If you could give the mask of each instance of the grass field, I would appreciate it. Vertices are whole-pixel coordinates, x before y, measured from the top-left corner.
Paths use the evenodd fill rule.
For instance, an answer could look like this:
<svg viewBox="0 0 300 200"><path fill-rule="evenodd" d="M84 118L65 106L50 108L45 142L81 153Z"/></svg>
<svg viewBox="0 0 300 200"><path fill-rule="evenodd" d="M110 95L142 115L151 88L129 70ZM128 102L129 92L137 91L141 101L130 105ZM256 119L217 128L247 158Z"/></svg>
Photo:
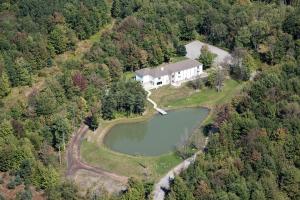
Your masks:
<svg viewBox="0 0 300 200"><path fill-rule="evenodd" d="M167 172L171 168L179 163L181 160L178 156L173 153L166 154L161 156L153 157L132 156L112 151L108 149L103 145L99 146L99 144L85 140L81 146L81 154L85 161L95 166L98 166L106 170L111 171L118 174L126 176L133 176L141 178L146 179L154 180Z"/></svg>
<svg viewBox="0 0 300 200"><path fill-rule="evenodd" d="M90 132L87 136L87 140L83 141L81 148L81 156L86 162L121 175L129 176L133 176L141 178L154 180L160 177L172 168L182 161L179 157L172 153L154 157L132 156L112 151L106 147L103 143L103 138L106 133L104 129L108 129L116 123L124 122L130 122L140 120L145 120L152 116L153 113L149 104L148 103L146 115L138 118L124 119L114 120L110 122L106 121L102 123L102 130L99 130L94 133ZM151 98L157 102L159 106L172 109L181 107L204 106L213 109L215 105L229 102L241 89L243 85L236 81L230 79L225 81L225 84L221 92L218 92L213 89L206 88L200 91L196 91L184 85L179 88L168 86L153 90ZM204 123L207 123L212 120L212 113L207 118ZM132 74L126 74L125 77L131 76Z"/></svg>
<svg viewBox="0 0 300 200"><path fill-rule="evenodd" d="M192 89L185 85L179 88L175 88L171 86L167 86L160 88L156 90L153 90L151 98L158 103L159 106L167 108L177 108L182 107L199 106L203 106L211 108L216 105L221 104L228 102L240 91L243 86L243 84L231 79L226 80L222 91L218 92L214 89L207 88L197 91Z"/></svg>

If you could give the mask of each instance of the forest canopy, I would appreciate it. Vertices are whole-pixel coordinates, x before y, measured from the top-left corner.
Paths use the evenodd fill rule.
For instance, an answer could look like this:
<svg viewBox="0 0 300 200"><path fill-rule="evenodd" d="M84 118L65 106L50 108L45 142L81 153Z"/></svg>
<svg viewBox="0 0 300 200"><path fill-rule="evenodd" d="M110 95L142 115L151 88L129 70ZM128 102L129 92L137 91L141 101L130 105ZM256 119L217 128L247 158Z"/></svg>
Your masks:
<svg viewBox="0 0 300 200"><path fill-rule="evenodd" d="M152 67L185 55L184 45L190 41L198 39L232 52L235 61L229 70L233 78L243 81L250 79L250 72L256 70L260 74L248 88L230 104L223 107L228 113L224 117L220 111L214 124L219 132L212 135L206 154L199 157L197 162L175 180L167 198L175 199L299 199L299 110L300 16L299 1L282 1L276 0L260 1L238 0L162 0L158 1L146 0L2 0L0 4L0 171L9 173L16 178L11 180L11 188L20 180L44 191L48 199L78 199L78 189L71 183L65 182L60 175L59 151L63 151L73 132L83 121L88 121L92 129L98 128L99 120L110 120L117 116L141 115L144 111L146 95L140 84L126 77L127 73L141 68ZM56 58L67 51L74 52L79 41L86 39L101 30L101 37L94 39L92 47L81 57L71 56L59 63ZM150 196L151 184L131 181L128 190L123 193L122 199L142 199ZM42 86L36 84L36 78L43 78L46 69L57 69L44 79ZM30 87L25 96L19 97L18 92ZM206 59L208 68L213 55L207 55ZM109 30L106 25L112 26ZM27 189L23 195L27 195Z"/></svg>

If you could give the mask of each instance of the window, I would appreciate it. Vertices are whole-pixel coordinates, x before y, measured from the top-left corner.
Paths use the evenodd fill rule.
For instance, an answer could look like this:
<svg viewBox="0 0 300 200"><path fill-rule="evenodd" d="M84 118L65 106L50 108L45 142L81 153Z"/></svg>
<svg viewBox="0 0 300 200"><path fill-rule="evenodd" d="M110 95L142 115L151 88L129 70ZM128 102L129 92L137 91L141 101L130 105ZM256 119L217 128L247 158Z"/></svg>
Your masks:
<svg viewBox="0 0 300 200"><path fill-rule="evenodd" d="M162 83L162 81L160 81L156 83L158 84L156 85L161 85Z"/></svg>
<svg viewBox="0 0 300 200"><path fill-rule="evenodd" d="M180 70L179 72L176 73L180 74Z"/></svg>

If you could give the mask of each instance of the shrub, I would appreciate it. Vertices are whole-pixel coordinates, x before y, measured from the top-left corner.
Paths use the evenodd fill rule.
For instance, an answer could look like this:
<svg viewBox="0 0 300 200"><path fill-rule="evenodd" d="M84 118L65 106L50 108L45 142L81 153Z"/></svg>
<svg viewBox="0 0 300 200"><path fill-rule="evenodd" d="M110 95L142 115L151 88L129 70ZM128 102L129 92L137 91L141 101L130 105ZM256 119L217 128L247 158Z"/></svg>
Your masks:
<svg viewBox="0 0 300 200"><path fill-rule="evenodd" d="M7 188L10 189L15 189L16 185L16 184L15 180L11 179L9 183L7 184Z"/></svg>
<svg viewBox="0 0 300 200"><path fill-rule="evenodd" d="M18 175L16 176L14 181L15 181L16 186L20 185L22 182L22 180L20 176Z"/></svg>

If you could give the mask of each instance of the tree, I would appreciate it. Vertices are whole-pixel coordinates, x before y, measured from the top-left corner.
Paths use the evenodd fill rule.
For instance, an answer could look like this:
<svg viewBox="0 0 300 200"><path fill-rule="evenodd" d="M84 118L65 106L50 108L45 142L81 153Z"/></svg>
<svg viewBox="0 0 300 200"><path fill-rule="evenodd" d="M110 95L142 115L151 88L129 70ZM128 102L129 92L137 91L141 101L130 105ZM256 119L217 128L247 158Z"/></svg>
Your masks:
<svg viewBox="0 0 300 200"><path fill-rule="evenodd" d="M8 136L13 134L13 128L10 122L6 120L4 120L0 125L0 138L6 139L7 137L8 139Z"/></svg>
<svg viewBox="0 0 300 200"><path fill-rule="evenodd" d="M216 70L214 70L209 74L208 79L206 84L210 87L213 88L213 87L217 89L218 92L220 92L223 86L223 85L225 78L224 69L221 67L217 67Z"/></svg>
<svg viewBox="0 0 300 200"><path fill-rule="evenodd" d="M80 87L78 88L82 91L84 91L87 87L87 85L88 83L86 79L80 72L76 72L73 76L72 78L74 86Z"/></svg>
<svg viewBox="0 0 300 200"><path fill-rule="evenodd" d="M112 17L116 18L121 17L121 4L120 0L113 0L111 11Z"/></svg>
<svg viewBox="0 0 300 200"><path fill-rule="evenodd" d="M195 39L195 18L194 20L193 16L189 15L187 16L186 16L184 21L183 22L180 27L180 38L183 40L191 40Z"/></svg>
<svg viewBox="0 0 300 200"><path fill-rule="evenodd" d="M9 78L4 70L1 72L0 73L0 98L2 98L6 96L10 93L10 85Z"/></svg>
<svg viewBox="0 0 300 200"><path fill-rule="evenodd" d="M98 128L99 123L98 116L95 112L92 112L92 115L90 116L86 119L86 123L89 127L91 129L94 131Z"/></svg>
<svg viewBox="0 0 300 200"><path fill-rule="evenodd" d="M112 96L108 94L109 95L104 96L102 100L102 118L104 119L108 119L110 120L115 118L114 113L114 112L116 108L116 102Z"/></svg>
<svg viewBox="0 0 300 200"><path fill-rule="evenodd" d="M216 55L210 52L207 45L204 45L201 49L201 53L199 59L199 61L203 64L203 68L204 70L209 68L211 67L216 56Z"/></svg>
<svg viewBox="0 0 300 200"><path fill-rule="evenodd" d="M176 53L180 56L186 56L186 52L187 54L185 46L180 44L180 46L179 44L176 48Z"/></svg>
<svg viewBox="0 0 300 200"><path fill-rule="evenodd" d="M59 117L60 118L57 118L51 126L50 128L52 135L53 139L52 140L53 146L57 149L63 149L65 148L65 144L68 142L71 130L69 122L65 119L63 119Z"/></svg>
<svg viewBox="0 0 300 200"><path fill-rule="evenodd" d="M182 178L176 176L174 180L173 181L172 185L171 190L166 199L169 200L174 200L172 199L181 200L185 200L190 199L188 200L193 200L194 198L188 187L182 179Z"/></svg>
<svg viewBox="0 0 300 200"><path fill-rule="evenodd" d="M115 81L119 80L123 73L122 65L119 60L120 59L118 59L114 57L115 58L108 58L107 64L109 68L111 77L113 81Z"/></svg>
<svg viewBox="0 0 300 200"><path fill-rule="evenodd" d="M28 71L29 66L28 65L27 60L26 62L23 58L19 58L21 59L18 59L16 64L12 66L12 69L11 74L9 74L11 82L13 85L14 86L20 86L31 85L32 81L31 75Z"/></svg>
<svg viewBox="0 0 300 200"><path fill-rule="evenodd" d="M61 198L64 199L72 200L76 200L80 199L78 192L78 188L77 187L74 183L70 182L64 182L59 188L61 194Z"/></svg>
<svg viewBox="0 0 300 200"><path fill-rule="evenodd" d="M231 71L231 75L235 78L239 80L243 80L244 81L249 80L251 71L255 69L255 62L251 55L245 50L240 48L237 48L233 53L233 60L230 71Z"/></svg>
<svg viewBox="0 0 300 200"><path fill-rule="evenodd" d="M235 42L237 47L249 47L250 43L251 35L251 33L248 27L246 26L244 27L242 27L238 32L238 34L236 38L235 37Z"/></svg>
<svg viewBox="0 0 300 200"><path fill-rule="evenodd" d="M300 12L298 8L296 11L292 12L291 13L289 16L287 16L283 24L283 30L294 36L295 39L300 39Z"/></svg>
<svg viewBox="0 0 300 200"><path fill-rule="evenodd" d="M134 178L130 178L128 182L128 189L122 197L121 199L124 200L145 200L145 196L146 192L144 187L142 183L138 180Z"/></svg>
<svg viewBox="0 0 300 200"><path fill-rule="evenodd" d="M49 38L49 40L50 44L54 47L55 51L56 54L60 54L66 51L67 50L68 40L67 35L66 37L67 32L65 27L62 25L56 25L50 33Z"/></svg>
<svg viewBox="0 0 300 200"><path fill-rule="evenodd" d="M33 98L31 102L35 108L36 113L39 115L50 115L54 113L57 110L58 106L55 96L52 91L48 88L46 88L36 95Z"/></svg>

